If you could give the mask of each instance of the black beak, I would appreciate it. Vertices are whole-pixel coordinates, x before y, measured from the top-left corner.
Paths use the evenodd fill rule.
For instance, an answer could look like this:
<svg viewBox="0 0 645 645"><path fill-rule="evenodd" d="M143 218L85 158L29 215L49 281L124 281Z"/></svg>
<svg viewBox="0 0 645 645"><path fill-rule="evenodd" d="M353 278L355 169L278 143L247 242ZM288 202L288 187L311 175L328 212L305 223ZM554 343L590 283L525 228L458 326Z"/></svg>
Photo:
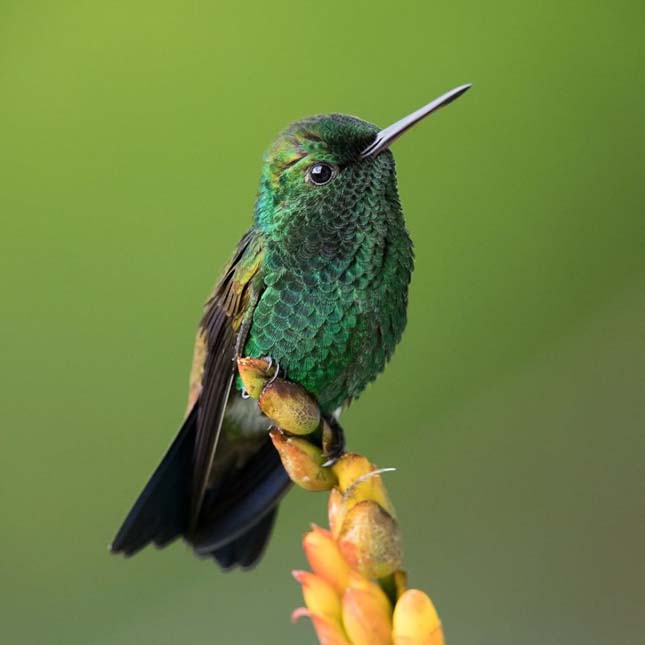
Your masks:
<svg viewBox="0 0 645 645"><path fill-rule="evenodd" d="M380 131L376 136L374 142L361 152L361 158L375 156L387 148L406 131L432 113L452 102L466 92L471 86L471 84L465 84L454 89L444 94L421 108Z"/></svg>

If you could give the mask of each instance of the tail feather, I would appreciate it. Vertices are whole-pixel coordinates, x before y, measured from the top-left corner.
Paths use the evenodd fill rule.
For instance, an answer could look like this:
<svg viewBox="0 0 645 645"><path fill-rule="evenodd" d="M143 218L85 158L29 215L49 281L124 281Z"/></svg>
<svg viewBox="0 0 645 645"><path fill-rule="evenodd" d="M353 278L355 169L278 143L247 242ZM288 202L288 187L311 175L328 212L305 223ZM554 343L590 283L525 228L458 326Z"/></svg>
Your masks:
<svg viewBox="0 0 645 645"><path fill-rule="evenodd" d="M234 484L219 489L216 502L206 498L203 512L196 530L190 537L197 554L206 554L217 550L251 531L276 505L290 487L291 482L271 442L267 439L260 449L236 475Z"/></svg>
<svg viewBox="0 0 645 645"><path fill-rule="evenodd" d="M277 513L277 506L265 516L259 523L235 540L226 545L209 553L225 571L237 565L245 569L251 568L261 558L271 534Z"/></svg>
<svg viewBox="0 0 645 645"><path fill-rule="evenodd" d="M227 475L217 488L207 493L195 530L189 531L189 516L193 460L198 410L197 404L189 414L175 439L129 513L110 546L112 552L131 556L152 542L158 547L165 546L181 535L190 543L198 554L213 557L225 570L237 565L248 569L259 560L269 539L280 499L290 486L290 481L277 454L268 438L242 468Z"/></svg>
<svg viewBox="0 0 645 645"><path fill-rule="evenodd" d="M112 552L131 556L152 542L159 547L165 546L182 534L186 526L188 514L188 499L193 449L196 433L197 407L195 406L188 415L175 439L130 511L110 546Z"/></svg>

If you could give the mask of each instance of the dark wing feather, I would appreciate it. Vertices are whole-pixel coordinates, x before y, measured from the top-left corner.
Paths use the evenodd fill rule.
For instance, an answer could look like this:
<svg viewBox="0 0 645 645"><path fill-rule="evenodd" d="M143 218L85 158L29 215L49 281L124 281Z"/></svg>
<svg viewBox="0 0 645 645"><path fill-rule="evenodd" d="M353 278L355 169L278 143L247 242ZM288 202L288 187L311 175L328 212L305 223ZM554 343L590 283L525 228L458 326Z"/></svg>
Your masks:
<svg viewBox="0 0 645 645"><path fill-rule="evenodd" d="M203 371L194 455L190 519L190 525L194 528L198 520L204 497L235 372L235 348L245 315L249 315L259 295L260 280L258 274L261 257L261 246L252 228L241 241L231 263L207 304L200 328L206 347L206 357Z"/></svg>

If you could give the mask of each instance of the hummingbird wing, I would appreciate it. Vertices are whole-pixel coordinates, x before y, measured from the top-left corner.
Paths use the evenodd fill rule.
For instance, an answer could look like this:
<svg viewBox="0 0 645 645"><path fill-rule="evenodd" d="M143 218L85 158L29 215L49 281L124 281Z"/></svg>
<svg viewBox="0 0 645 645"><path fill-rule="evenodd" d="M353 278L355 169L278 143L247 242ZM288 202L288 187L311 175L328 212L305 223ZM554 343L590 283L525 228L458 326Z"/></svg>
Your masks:
<svg viewBox="0 0 645 645"><path fill-rule="evenodd" d="M260 273L263 251L260 239L252 228L242 239L230 263L206 304L197 339L189 399L195 400L199 397L199 405L194 453L190 519L190 525L195 528L203 502L222 426L225 411L235 375L236 348L243 345L255 304L261 294L262 282ZM201 372L201 387L196 384Z"/></svg>

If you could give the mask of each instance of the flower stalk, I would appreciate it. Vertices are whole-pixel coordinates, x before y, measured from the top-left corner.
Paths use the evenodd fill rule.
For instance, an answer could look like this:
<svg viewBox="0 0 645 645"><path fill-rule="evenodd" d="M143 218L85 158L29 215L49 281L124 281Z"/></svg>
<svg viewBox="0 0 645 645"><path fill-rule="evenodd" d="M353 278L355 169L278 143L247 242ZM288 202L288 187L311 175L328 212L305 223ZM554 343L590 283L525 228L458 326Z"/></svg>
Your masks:
<svg viewBox="0 0 645 645"><path fill-rule="evenodd" d="M391 469L379 469L361 455L346 452L331 466L325 465L325 451L333 433L321 415L315 400L299 385L277 377L274 366L264 359L242 358L238 360L239 373L246 392L258 401L259 408L273 423L270 436L287 472L294 483L309 491L330 491L328 506L329 530L313 525L303 538L303 548L312 571L294 571L293 576L301 586L305 605L292 613L293 621L305 616L310 618L321 645L445 645L442 625L432 601L423 591L407 588L407 577L402 568L402 538L395 511L380 475ZM304 437L314 433L320 438L322 449Z"/></svg>

